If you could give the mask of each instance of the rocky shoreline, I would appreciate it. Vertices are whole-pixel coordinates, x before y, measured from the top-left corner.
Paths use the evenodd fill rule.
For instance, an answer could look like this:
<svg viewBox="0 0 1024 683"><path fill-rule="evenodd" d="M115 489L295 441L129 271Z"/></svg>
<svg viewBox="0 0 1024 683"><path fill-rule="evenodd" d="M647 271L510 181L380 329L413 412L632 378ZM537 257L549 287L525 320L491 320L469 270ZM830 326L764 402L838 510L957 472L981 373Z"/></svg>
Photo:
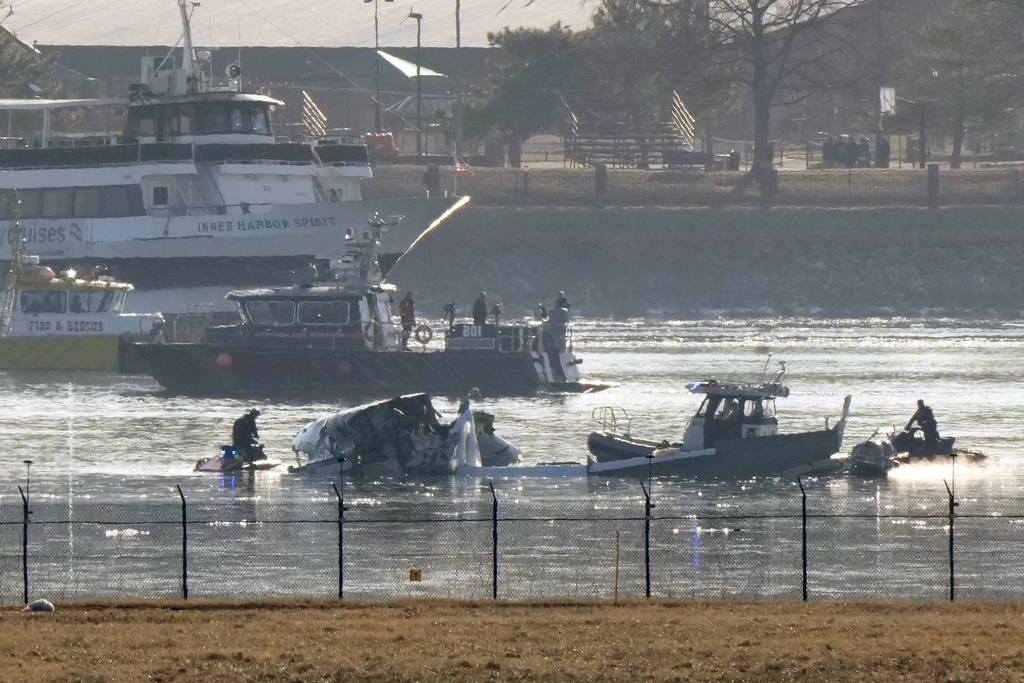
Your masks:
<svg viewBox="0 0 1024 683"><path fill-rule="evenodd" d="M437 318L448 300L467 310L478 290L503 303L508 315L516 317L565 289L579 314L593 317L813 316L818 317L1021 317L1024 304L1024 208L1001 206L928 208L904 207L837 209L811 208L778 208L768 211L751 208L497 208L468 206L423 238L398 264L387 279L402 288L416 290L421 316Z"/></svg>

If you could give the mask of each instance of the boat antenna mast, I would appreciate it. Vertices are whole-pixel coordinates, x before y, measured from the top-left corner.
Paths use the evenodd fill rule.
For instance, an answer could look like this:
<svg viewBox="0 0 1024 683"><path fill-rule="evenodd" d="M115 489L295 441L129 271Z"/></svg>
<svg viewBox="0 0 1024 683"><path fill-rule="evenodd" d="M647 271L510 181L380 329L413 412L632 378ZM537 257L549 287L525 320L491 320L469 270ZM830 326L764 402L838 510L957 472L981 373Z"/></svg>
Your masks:
<svg viewBox="0 0 1024 683"><path fill-rule="evenodd" d="M194 45L191 27L191 14L197 6L201 6L200 2L187 3L183 0L177 0L183 25L183 54L182 67L186 80L186 93L192 93L199 92L201 80L197 72L198 59Z"/></svg>
<svg viewBox="0 0 1024 683"><path fill-rule="evenodd" d="M761 384L764 385L766 381L768 365L769 365L772 355L770 351L767 356L765 364L763 369L762 374Z"/></svg>

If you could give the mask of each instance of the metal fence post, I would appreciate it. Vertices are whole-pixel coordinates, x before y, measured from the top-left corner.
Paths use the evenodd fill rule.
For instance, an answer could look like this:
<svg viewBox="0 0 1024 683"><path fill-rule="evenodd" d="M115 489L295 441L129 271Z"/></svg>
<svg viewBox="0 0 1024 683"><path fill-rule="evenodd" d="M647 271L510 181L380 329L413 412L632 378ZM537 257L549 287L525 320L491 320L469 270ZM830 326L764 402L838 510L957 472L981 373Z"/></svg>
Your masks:
<svg viewBox="0 0 1024 683"><path fill-rule="evenodd" d="M25 493L20 486L18 488L22 498L23 504L23 551L22 556L23 574L24 596L24 603L28 605L29 599L29 583L28 560L28 526L30 513L28 499Z"/></svg>
<svg viewBox="0 0 1024 683"><path fill-rule="evenodd" d="M801 491L802 497L802 598L804 602L808 602L808 555L807 532L807 496L801 480L798 476L797 481Z"/></svg>
<svg viewBox="0 0 1024 683"><path fill-rule="evenodd" d="M493 600L498 598L498 571L499 567L498 544L498 503L492 481L489 485L492 496L492 596Z"/></svg>
<svg viewBox="0 0 1024 683"><path fill-rule="evenodd" d="M949 581L950 589L949 598L950 602L954 602L955 598L955 566L954 543L954 529L955 509L958 504L955 500L954 491L944 479L948 494L949 541L949 546L948 550L949 556Z"/></svg>
<svg viewBox="0 0 1024 683"><path fill-rule="evenodd" d="M182 549L181 553L182 565L182 589L183 599L188 600L188 584L187 561L187 513L186 500L181 489L180 485L176 485L181 501Z"/></svg>
<svg viewBox="0 0 1024 683"><path fill-rule="evenodd" d="M651 500L650 493L641 480L640 482L645 498L645 565L646 587L646 596L649 600L651 596L651 572L650 549L650 528L652 512L655 506Z"/></svg>
<svg viewBox="0 0 1024 683"><path fill-rule="evenodd" d="M345 511L343 494L344 486L344 480L342 476L341 481L342 484L340 492L337 485L332 482L332 486L336 494L338 502L338 517L337 521L338 531L338 600L343 599L343 570L344 564L343 560L344 538L344 511Z"/></svg>

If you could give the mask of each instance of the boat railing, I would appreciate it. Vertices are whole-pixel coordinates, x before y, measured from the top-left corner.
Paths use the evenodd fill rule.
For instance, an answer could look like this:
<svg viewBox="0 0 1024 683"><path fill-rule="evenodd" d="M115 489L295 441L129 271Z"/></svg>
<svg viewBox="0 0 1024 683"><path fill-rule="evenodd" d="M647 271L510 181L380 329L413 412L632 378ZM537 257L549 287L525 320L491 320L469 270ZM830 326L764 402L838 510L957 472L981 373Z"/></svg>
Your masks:
<svg viewBox="0 0 1024 683"><path fill-rule="evenodd" d="M523 351L528 345L528 327L519 323L515 323L509 327L499 327L497 335L497 350L502 353L517 353Z"/></svg>
<svg viewBox="0 0 1024 683"><path fill-rule="evenodd" d="M601 424L601 430L603 433L620 435L629 437L630 433L630 419L627 412L624 408L617 406L602 406L592 410L592 419ZM620 432L620 424L625 426Z"/></svg>
<svg viewBox="0 0 1024 683"><path fill-rule="evenodd" d="M204 335L213 315L213 303L208 304L192 304L186 307L179 313L175 315L172 323L173 341L177 343L201 343Z"/></svg>

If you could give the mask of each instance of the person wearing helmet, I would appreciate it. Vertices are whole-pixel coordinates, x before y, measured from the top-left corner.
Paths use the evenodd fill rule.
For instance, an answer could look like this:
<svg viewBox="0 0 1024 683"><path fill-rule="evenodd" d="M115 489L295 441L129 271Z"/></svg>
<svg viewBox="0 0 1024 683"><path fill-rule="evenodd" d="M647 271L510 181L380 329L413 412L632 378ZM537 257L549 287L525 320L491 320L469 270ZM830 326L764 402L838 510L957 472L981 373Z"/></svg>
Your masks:
<svg viewBox="0 0 1024 683"><path fill-rule="evenodd" d="M252 462L266 457L262 451L262 447L258 446L258 432L255 419L262 413L254 407L234 422L232 432L232 446L245 462Z"/></svg>
<svg viewBox="0 0 1024 683"><path fill-rule="evenodd" d="M472 312L474 324L480 326L485 324L489 311L486 300L486 292L480 292L473 305Z"/></svg>

